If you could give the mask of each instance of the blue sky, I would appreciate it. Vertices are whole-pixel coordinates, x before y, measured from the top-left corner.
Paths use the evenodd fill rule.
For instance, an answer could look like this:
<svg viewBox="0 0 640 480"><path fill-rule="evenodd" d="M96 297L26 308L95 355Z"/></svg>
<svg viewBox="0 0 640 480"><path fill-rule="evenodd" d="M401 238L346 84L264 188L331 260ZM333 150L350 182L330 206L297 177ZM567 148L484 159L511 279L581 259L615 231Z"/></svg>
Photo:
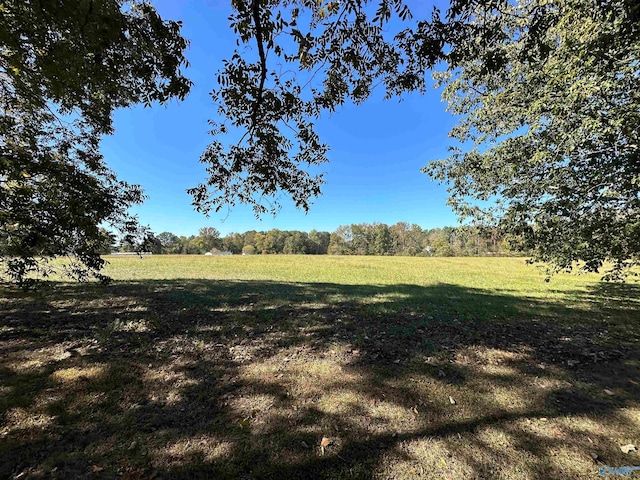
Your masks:
<svg viewBox="0 0 640 480"><path fill-rule="evenodd" d="M450 143L447 134L454 122L436 90L431 90L425 95L410 95L401 100L383 101L381 91L361 106L347 105L332 114L325 114L316 124L322 140L330 146L329 162L319 168L326 174L323 195L315 200L308 214L298 210L287 197L281 199L282 209L275 218L268 214L257 220L249 206L238 206L207 217L195 211L186 190L206 179L205 166L197 160L211 140L207 121L216 117L216 108L209 95L222 60L234 50L235 39L228 25L229 0L155 0L154 3L163 17L183 21L183 35L192 42L186 54L191 66L185 73L195 84L187 99L167 106L139 107L117 111L115 115L116 134L103 140L102 148L106 161L121 179L141 185L148 197L144 204L134 209L142 224L149 225L155 233L170 231L179 235L195 235L200 227L214 226L223 234L235 231L279 229L308 231L314 229L332 231L340 225L367 222L395 223L403 220L427 228L457 224L457 218L446 204L446 189L419 171L429 160L445 157Z"/></svg>

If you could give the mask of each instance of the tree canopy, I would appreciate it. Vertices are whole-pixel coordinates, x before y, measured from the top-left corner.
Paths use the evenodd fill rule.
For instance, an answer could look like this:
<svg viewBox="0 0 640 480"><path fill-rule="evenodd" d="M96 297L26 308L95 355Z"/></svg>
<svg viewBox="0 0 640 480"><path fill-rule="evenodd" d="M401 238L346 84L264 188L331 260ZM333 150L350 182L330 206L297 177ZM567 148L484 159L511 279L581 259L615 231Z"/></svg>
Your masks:
<svg viewBox="0 0 640 480"><path fill-rule="evenodd" d="M183 54L188 42L180 36L180 23L162 20L150 4L136 0L45 2L18 0L1 0L0 5L0 164L0 246L6 274L20 283L33 273L46 276L50 271L45 260L55 256L69 256L68 274L79 279L98 274L103 262L99 255L105 248L104 225L130 239L143 233L127 209L144 198L140 187L119 181L105 164L98 148L101 134L112 133L112 114L115 108L141 103L165 102L172 98L184 98L191 84L179 71L187 63Z"/></svg>
<svg viewBox="0 0 640 480"><path fill-rule="evenodd" d="M214 125L214 140L200 159L208 165L209 179L192 190L196 207L205 212L238 202L250 203L258 214L279 209L278 203L264 200L284 190L304 210L320 191L324 179L307 168L327 161L327 147L314 131L313 121L324 111L332 111L347 101L362 103L378 85L390 97L427 89L430 71L438 66L437 82L445 86L444 97L461 120L450 136L461 143L453 145L450 158L431 163L424 171L450 185L450 203L462 218L488 225L500 225L535 253L535 258L552 263L557 268L568 268L579 260L587 270L598 270L606 259L614 260L614 273L619 273L637 258L640 248L638 132L639 99L639 2L630 0L508 1L452 0L446 13L434 8L430 18L414 19L408 2L401 0L255 0L250 2L232 0L231 24L237 36L238 50L222 65L213 98L224 121ZM230 129L239 129L243 136L239 142L224 143Z"/></svg>
<svg viewBox="0 0 640 480"><path fill-rule="evenodd" d="M598 271L607 259L615 262L608 276L620 276L640 255L640 47L639 8L628 2L597 3L590 1L544 2L521 0L476 16L473 22L499 33L505 40L467 49L474 53L436 77L445 86L443 95L453 113L461 117L450 135L464 146L451 149L449 158L434 162L425 169L431 176L450 183L450 204L463 216L500 225L521 239L525 247L533 249L536 258L557 268L570 268L578 261L587 271ZM544 18L544 32L535 31L535 18ZM537 48L531 48L528 38L536 34Z"/></svg>

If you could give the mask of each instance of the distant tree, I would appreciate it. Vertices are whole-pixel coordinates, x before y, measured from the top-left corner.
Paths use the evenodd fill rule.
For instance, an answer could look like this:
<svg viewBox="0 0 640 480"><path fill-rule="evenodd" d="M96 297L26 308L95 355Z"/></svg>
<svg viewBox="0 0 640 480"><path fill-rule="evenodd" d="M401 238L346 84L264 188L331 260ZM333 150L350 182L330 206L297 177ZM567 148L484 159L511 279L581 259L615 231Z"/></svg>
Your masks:
<svg viewBox="0 0 640 480"><path fill-rule="evenodd" d="M271 244L271 249L272 253L276 253L279 254L283 253L285 240L287 235L286 232L282 231L278 229L273 229L267 232L267 236Z"/></svg>
<svg viewBox="0 0 640 480"><path fill-rule="evenodd" d="M216 239L220 237L220 232L214 227L204 227L199 230L199 236L211 238L216 238Z"/></svg>
<svg viewBox="0 0 640 480"><path fill-rule="evenodd" d="M245 255L254 255L256 252L256 248L252 245L245 245L242 249L242 254Z"/></svg>
<svg viewBox="0 0 640 480"><path fill-rule="evenodd" d="M405 222L399 222L389 227L389 233L391 237L392 250L391 254L396 255L409 255L408 251L407 242L408 233L410 229L410 225Z"/></svg>
<svg viewBox="0 0 640 480"><path fill-rule="evenodd" d="M149 252L155 254L159 254L163 253L163 246L160 240L152 234L148 234L144 239L142 247L142 251Z"/></svg>
<svg viewBox="0 0 640 480"><path fill-rule="evenodd" d="M314 230L309 231L309 240L310 244L307 250L308 253L319 254L324 254L328 253L328 249L330 242L331 234L328 232Z"/></svg>
<svg viewBox="0 0 640 480"><path fill-rule="evenodd" d="M198 236L194 240L194 245L196 245L199 250L199 253L204 253L213 250L214 248L219 249L222 245L220 238L220 233L215 227L211 227L200 228Z"/></svg>
<svg viewBox="0 0 640 480"><path fill-rule="evenodd" d="M390 233L389 228L386 224L376 223L369 227L371 240L370 240L367 253L371 255L389 255L393 253L393 246L392 237Z"/></svg>
<svg viewBox="0 0 640 480"><path fill-rule="evenodd" d="M427 240L428 247L430 247L430 254L437 256L454 256L455 254L452 243L453 238L442 229L434 229L429 232Z"/></svg>
<svg viewBox="0 0 640 480"><path fill-rule="evenodd" d="M243 237L243 245L250 245L255 246L256 242L255 241L255 237L258 232L257 233L255 230L251 230L246 232L242 235Z"/></svg>
<svg viewBox="0 0 640 480"><path fill-rule="evenodd" d="M351 245L353 240L353 233L351 224L344 226L339 226L330 236L330 242L328 248L328 253L334 255L348 255L354 253Z"/></svg>
<svg viewBox="0 0 640 480"><path fill-rule="evenodd" d="M176 235L170 232L163 232L159 234L155 237L159 240L162 246L162 253L166 253L171 254L180 253L182 248L180 238Z"/></svg>
<svg viewBox="0 0 640 480"><path fill-rule="evenodd" d="M269 250L270 245L268 241L267 242L267 237L265 233L261 232L256 232L254 236L254 244L256 252L260 254L267 253L271 253Z"/></svg>
<svg viewBox="0 0 640 480"><path fill-rule="evenodd" d="M307 232L290 231L285 233L285 241L283 247L283 253L288 254L302 254L307 253L307 249L309 245L309 238Z"/></svg>
<svg viewBox="0 0 640 480"><path fill-rule="evenodd" d="M119 243L118 247L118 251L121 252L128 253L133 252L137 250L141 250L141 246L140 246L135 243L130 239L126 238L123 238Z"/></svg>
<svg viewBox="0 0 640 480"><path fill-rule="evenodd" d="M240 254L244 245L244 239L242 234L238 233L230 233L222 239L222 249L226 251L230 251L234 254Z"/></svg>
<svg viewBox="0 0 640 480"><path fill-rule="evenodd" d="M285 241L283 249L283 253L287 255L301 253L297 251L296 250L296 246L294 236L290 235L285 238Z"/></svg>
<svg viewBox="0 0 640 480"><path fill-rule="evenodd" d="M107 255L115 251L116 246L116 236L111 232L104 228L100 228L98 241L97 252L102 255Z"/></svg>
<svg viewBox="0 0 640 480"><path fill-rule="evenodd" d="M185 254L201 254L206 252L204 243L201 237L192 235L188 237L182 236L180 238L182 249L180 253Z"/></svg>
<svg viewBox="0 0 640 480"><path fill-rule="evenodd" d="M349 244L350 249L354 255L367 255L369 251L369 245L371 238L371 231L369 225L363 223L359 224L355 224L351 225L351 230L352 238Z"/></svg>
<svg viewBox="0 0 640 480"><path fill-rule="evenodd" d="M405 240L406 244L405 248L406 254L411 255L417 255L423 252L427 244L427 236L420 226L412 224L406 234Z"/></svg>
<svg viewBox="0 0 640 480"><path fill-rule="evenodd" d="M263 254L280 254L284 252L285 240L288 233L277 229L273 229L266 232L257 232L254 236L254 243L257 252Z"/></svg>
<svg viewBox="0 0 640 480"><path fill-rule="evenodd" d="M184 236L179 236L179 241L176 246L176 254L187 254L187 250L189 241L188 237Z"/></svg>

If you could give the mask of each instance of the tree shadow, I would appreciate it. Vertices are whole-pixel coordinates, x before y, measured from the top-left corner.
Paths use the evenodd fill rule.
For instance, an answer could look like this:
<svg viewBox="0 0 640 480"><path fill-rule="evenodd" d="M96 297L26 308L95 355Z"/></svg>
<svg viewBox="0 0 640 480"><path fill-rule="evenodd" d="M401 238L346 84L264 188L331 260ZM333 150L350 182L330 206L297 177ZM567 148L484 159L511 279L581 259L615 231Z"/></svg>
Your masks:
<svg viewBox="0 0 640 480"><path fill-rule="evenodd" d="M474 478L581 478L594 476L600 465L640 464L638 458L621 453L619 446L640 436L639 286L600 284L587 291L568 291L556 299L527 298L508 290L482 290L450 285L353 285L249 281L174 280L117 282L109 286L57 284L31 295L7 288L0 309L0 381L3 424L0 434L1 478L56 478L369 478L373 477Z"/></svg>

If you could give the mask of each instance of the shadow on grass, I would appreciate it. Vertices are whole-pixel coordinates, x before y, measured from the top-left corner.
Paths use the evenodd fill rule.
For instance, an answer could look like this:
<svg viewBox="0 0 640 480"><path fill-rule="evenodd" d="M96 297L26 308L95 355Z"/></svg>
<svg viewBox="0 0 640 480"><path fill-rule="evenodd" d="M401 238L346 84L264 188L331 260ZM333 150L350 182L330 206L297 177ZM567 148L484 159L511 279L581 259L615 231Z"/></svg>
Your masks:
<svg viewBox="0 0 640 480"><path fill-rule="evenodd" d="M251 281L178 280L119 282L107 287L62 284L28 295L6 288L0 308L0 405L4 419L0 435L0 477L41 478L368 478L372 477L475 478L588 478L597 475L598 465L640 464L621 452L618 445L640 436L639 322L640 288L634 285L600 285L589 291L563 292L562 301L523 298L510 291L488 291L453 286L301 284Z"/></svg>

